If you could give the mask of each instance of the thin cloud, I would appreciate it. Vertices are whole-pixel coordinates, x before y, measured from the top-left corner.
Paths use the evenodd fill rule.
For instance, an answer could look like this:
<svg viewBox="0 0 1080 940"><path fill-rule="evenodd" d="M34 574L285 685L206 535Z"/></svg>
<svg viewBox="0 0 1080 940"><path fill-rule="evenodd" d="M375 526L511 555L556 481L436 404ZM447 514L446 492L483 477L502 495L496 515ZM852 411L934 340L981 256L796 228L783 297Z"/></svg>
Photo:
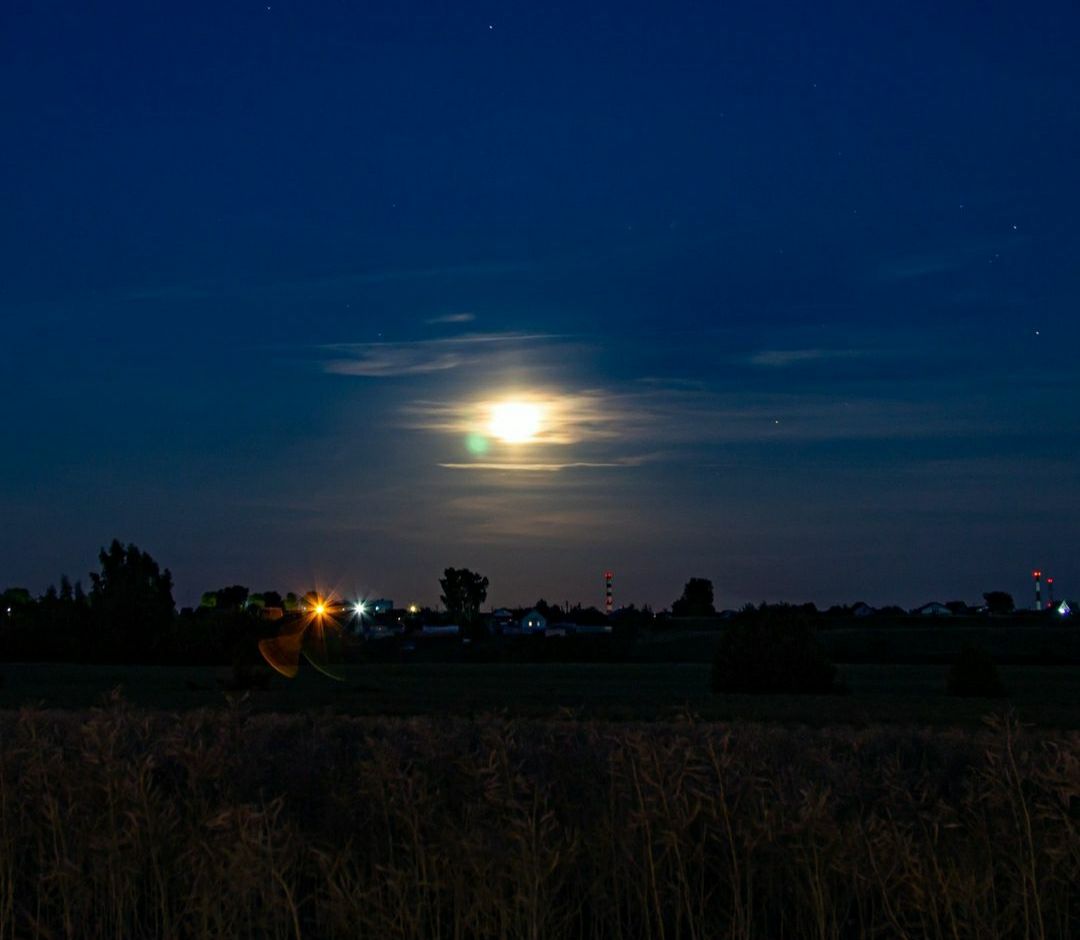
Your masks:
<svg viewBox="0 0 1080 940"><path fill-rule="evenodd" d="M539 341L551 341L569 338L571 334L533 333L508 331L506 332L471 333L411 341L387 341L360 343L335 343L318 345L314 348L341 350L360 350L379 347L398 347L463 346L508 343L521 343Z"/></svg>
<svg viewBox="0 0 1080 940"><path fill-rule="evenodd" d="M804 349L777 349L763 350L753 354L747 359L751 365L780 368L805 363L834 359L848 359L861 357L867 354L863 350L808 348Z"/></svg>
<svg viewBox="0 0 1080 940"><path fill-rule="evenodd" d="M424 321L426 325L456 324L473 322L476 318L474 314L469 312L458 313L429 318Z"/></svg>
<svg viewBox="0 0 1080 940"><path fill-rule="evenodd" d="M561 338L553 334L508 332L504 333L477 333L415 341L391 342L326 344L315 348L338 353L337 357L323 363L324 371L332 374L358 376L369 378L390 378L448 371L464 366L481 364L500 351L530 344L552 341Z"/></svg>
<svg viewBox="0 0 1080 940"><path fill-rule="evenodd" d="M359 376L373 378L382 378L417 375L444 371L456 368L466 361L465 357L451 352L424 355L418 350L395 348L374 349L355 359L338 359L324 363L324 371L331 374Z"/></svg>
<svg viewBox="0 0 1080 940"><path fill-rule="evenodd" d="M973 240L958 246L947 246L935 251L930 251L886 258L878 265L877 272L879 278L886 281L910 281L937 277L974 266L984 266L995 263L1006 249L1011 250L1030 242L1029 236L1003 233L999 236Z"/></svg>
<svg viewBox="0 0 1080 940"><path fill-rule="evenodd" d="M643 458L626 458L610 461L577 461L546 463L506 462L439 463L439 466L446 469L461 470L481 470L518 472L522 471L547 473L575 469L610 468L633 467L638 466L643 462Z"/></svg>

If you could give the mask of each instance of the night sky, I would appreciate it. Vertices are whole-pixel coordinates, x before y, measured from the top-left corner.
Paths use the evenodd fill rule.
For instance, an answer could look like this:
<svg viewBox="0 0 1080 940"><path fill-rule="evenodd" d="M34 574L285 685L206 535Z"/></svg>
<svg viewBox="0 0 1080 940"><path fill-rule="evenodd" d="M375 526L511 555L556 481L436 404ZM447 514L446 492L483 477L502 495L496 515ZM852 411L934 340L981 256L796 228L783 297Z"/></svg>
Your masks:
<svg viewBox="0 0 1080 940"><path fill-rule="evenodd" d="M178 604L225 583L298 591L313 586L434 604L443 567L468 566L490 577L492 603L603 602L603 570L616 570L616 601L667 607L691 575L712 578L719 607L769 600L919 604L1007 589L1026 602L1032 566L1054 575L1059 595L1080 596L1080 393L1080 54L1080 7L1064 3L406 3L7 3L0 10L0 387L4 432L0 472L0 583L41 591L63 573L85 579L103 543L132 540L174 571ZM516 401L539 423L510 444L490 427L493 408Z"/></svg>

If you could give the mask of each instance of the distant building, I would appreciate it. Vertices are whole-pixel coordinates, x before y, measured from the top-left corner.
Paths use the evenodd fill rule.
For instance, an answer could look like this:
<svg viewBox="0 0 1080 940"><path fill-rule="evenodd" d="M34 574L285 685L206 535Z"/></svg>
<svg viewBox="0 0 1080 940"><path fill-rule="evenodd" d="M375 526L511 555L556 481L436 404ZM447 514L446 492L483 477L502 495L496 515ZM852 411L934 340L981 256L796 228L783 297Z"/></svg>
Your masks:
<svg viewBox="0 0 1080 940"><path fill-rule="evenodd" d="M923 616L952 616L952 611L942 603L936 602L930 602L914 610L913 613Z"/></svg>
<svg viewBox="0 0 1080 940"><path fill-rule="evenodd" d="M423 625L420 631L420 635L426 637L444 637L457 636L461 633L459 625Z"/></svg>
<svg viewBox="0 0 1080 940"><path fill-rule="evenodd" d="M370 600L365 601L365 612L373 616L391 613L394 607L393 601L389 599L382 598L378 599Z"/></svg>
<svg viewBox="0 0 1080 940"><path fill-rule="evenodd" d="M507 632L513 632L514 628L517 626L513 612L505 608L498 608L493 611L492 616L492 622L493 632L499 634Z"/></svg>
<svg viewBox="0 0 1080 940"><path fill-rule="evenodd" d="M531 610L521 619L521 628L523 632L530 633L535 633L544 631L547 625L547 619L536 610Z"/></svg>

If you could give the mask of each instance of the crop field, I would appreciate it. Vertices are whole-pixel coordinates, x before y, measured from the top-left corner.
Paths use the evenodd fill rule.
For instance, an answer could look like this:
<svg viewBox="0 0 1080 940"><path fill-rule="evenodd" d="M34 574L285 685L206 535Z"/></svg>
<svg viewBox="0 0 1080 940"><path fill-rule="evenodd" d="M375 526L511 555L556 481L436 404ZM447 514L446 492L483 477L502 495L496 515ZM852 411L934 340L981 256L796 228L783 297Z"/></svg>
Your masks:
<svg viewBox="0 0 1080 940"><path fill-rule="evenodd" d="M923 729L906 725L814 729L748 722L636 722L433 717L403 718L251 713L245 704L218 710L145 711L116 699L90 711L25 709L0 713L0 940L11 938L503 938L893 938L1064 938L1080 935L1080 733L1025 729L1007 718L975 730Z"/></svg>
<svg viewBox="0 0 1080 940"><path fill-rule="evenodd" d="M245 706L256 711L294 712L312 710L353 715L500 715L522 717L575 717L620 720L666 720L691 714L707 720L751 720L818 725L890 723L978 727L987 713L1013 710L1022 721L1044 727L1080 728L1080 666L1005 666L1000 669L1011 696L1005 700L957 699L944 695L946 666L849 664L839 668L849 694L828 696L711 695L708 689L709 668L705 664L419 664L346 665L344 682L336 682L307 667L292 682L262 669L269 685L248 691ZM225 705L246 693L229 690L231 669L204 667L94 666L53 664L5 664L0 667L0 709L30 705L67 708L93 708L118 687L127 701L143 707L176 710Z"/></svg>

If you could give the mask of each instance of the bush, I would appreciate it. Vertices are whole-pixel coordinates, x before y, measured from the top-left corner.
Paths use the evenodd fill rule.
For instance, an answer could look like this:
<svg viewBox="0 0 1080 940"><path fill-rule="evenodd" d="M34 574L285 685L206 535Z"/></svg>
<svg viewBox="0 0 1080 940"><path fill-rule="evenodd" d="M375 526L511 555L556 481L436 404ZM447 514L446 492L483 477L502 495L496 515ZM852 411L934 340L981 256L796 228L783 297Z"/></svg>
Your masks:
<svg viewBox="0 0 1080 940"><path fill-rule="evenodd" d="M994 661L984 649L967 645L953 663L948 674L946 688L947 694L954 696L997 698L1006 696L1007 692Z"/></svg>
<svg viewBox="0 0 1080 940"><path fill-rule="evenodd" d="M774 607L769 610L743 616L729 625L717 645L712 667L711 686L713 692L818 694L838 692L835 665L828 659L804 613L795 609Z"/></svg>

